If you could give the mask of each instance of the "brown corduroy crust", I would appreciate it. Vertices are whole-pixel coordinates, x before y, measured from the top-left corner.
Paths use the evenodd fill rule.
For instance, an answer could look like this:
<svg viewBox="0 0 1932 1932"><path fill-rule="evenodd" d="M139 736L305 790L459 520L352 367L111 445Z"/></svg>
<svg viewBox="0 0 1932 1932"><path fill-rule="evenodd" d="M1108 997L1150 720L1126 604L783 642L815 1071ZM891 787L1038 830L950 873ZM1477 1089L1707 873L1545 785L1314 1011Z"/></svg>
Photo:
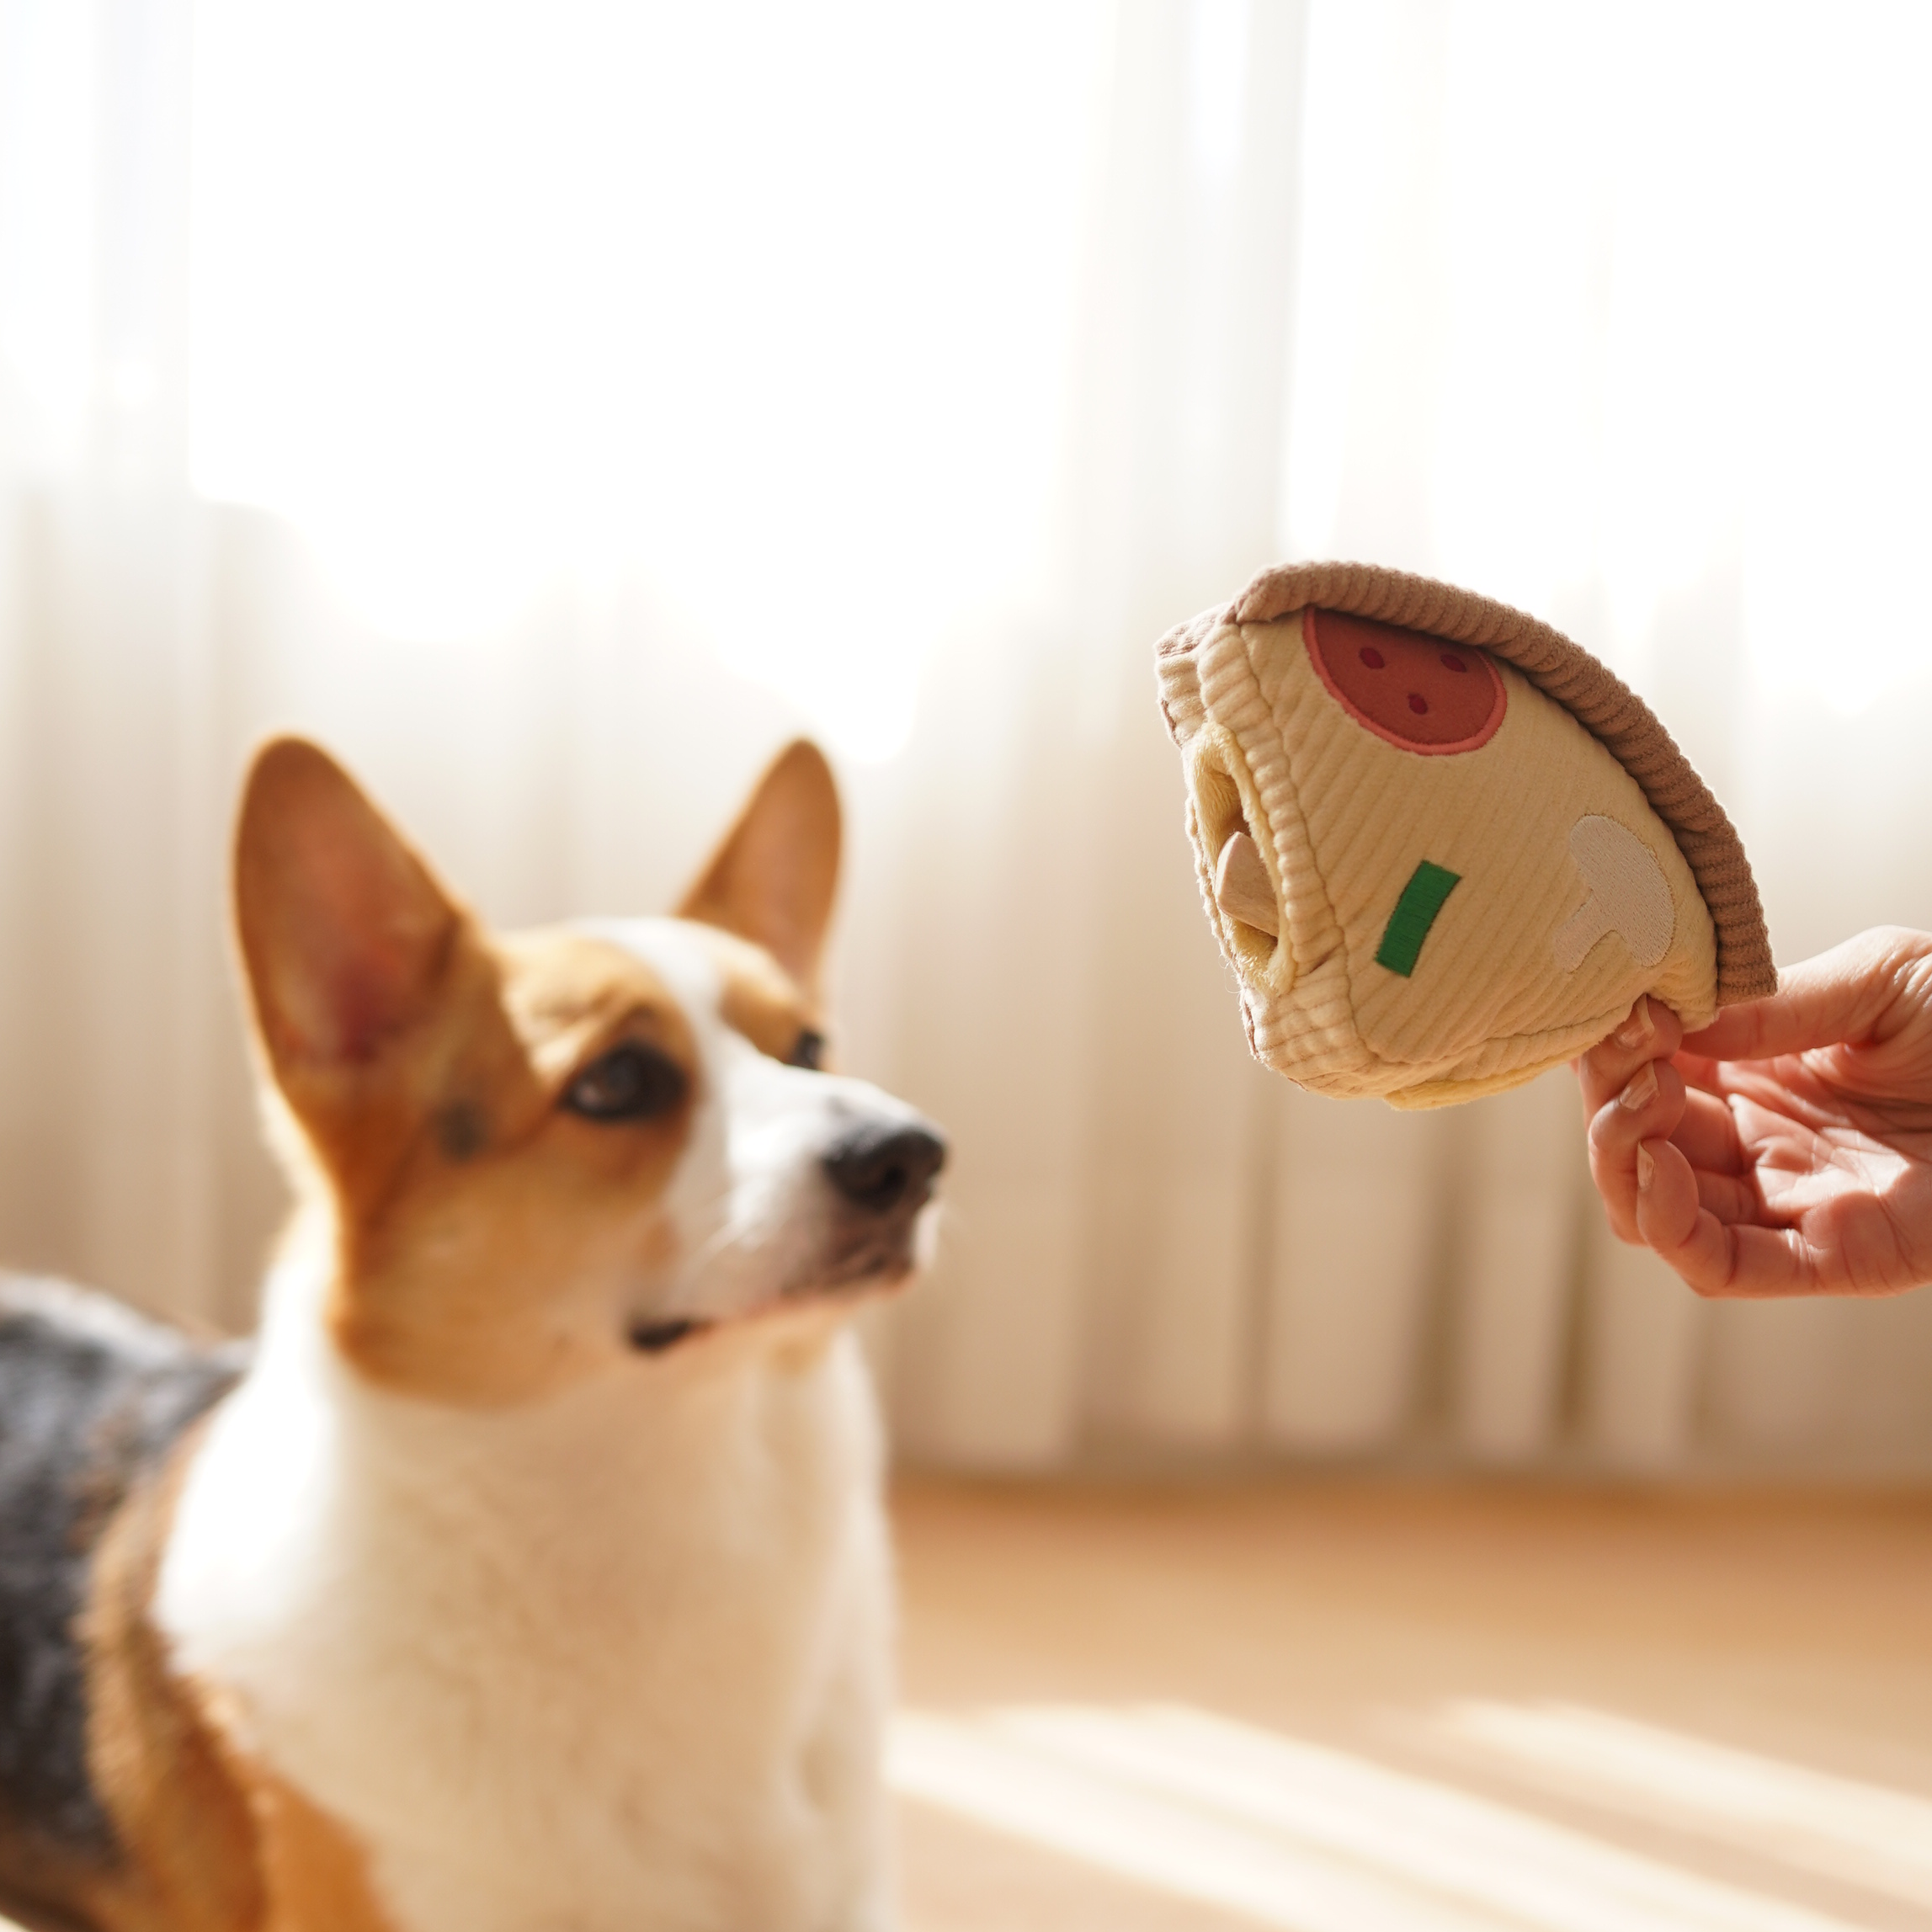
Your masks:
<svg viewBox="0 0 1932 1932"><path fill-rule="evenodd" d="M1775 993L1777 974L1754 881L1738 835L1716 799L1648 707L1602 663L1551 627L1504 604L1429 578L1370 565L1325 562L1280 567L1259 574L1232 601L1168 632L1157 648L1162 657L1190 649L1223 622L1267 623L1308 605L1389 623L1493 652L1572 713L1624 765L1674 835L1711 913L1716 937L1717 1003L1731 1004Z"/></svg>

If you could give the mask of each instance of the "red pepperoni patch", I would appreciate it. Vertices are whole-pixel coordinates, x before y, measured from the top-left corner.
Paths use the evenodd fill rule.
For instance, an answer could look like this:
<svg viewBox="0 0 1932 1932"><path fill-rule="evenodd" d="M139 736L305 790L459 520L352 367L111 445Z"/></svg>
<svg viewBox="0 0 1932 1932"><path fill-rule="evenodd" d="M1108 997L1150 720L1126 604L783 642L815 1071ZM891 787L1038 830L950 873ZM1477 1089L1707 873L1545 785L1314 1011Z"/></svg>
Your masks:
<svg viewBox="0 0 1932 1932"><path fill-rule="evenodd" d="M1466 646L1446 651L1439 637L1312 606L1304 612L1304 641L1315 668L1331 695L1357 722L1391 743L1427 755L1450 755L1477 748L1493 737L1505 716L1507 694L1488 653Z"/></svg>

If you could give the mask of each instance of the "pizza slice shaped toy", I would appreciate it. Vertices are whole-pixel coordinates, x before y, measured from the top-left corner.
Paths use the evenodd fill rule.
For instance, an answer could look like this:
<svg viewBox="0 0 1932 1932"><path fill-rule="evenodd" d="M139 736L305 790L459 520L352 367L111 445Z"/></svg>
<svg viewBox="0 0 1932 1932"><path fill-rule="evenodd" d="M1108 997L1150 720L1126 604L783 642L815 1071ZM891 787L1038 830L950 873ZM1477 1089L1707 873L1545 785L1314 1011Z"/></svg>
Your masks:
<svg viewBox="0 0 1932 1932"><path fill-rule="evenodd" d="M1594 1045L1622 1022L1639 993L1654 993L1695 1029L1724 1004L1775 991L1776 972L1749 864L1727 816L1648 708L1597 660L1547 625L1493 601L1427 579L1360 564L1305 564L1275 569L1161 641L1158 657L1163 715L1186 764L1189 826L1207 913L1240 984L1244 1025L1255 1056L1301 1085L1333 1096L1380 1095L1404 1108L1447 1104L1517 1084Z"/></svg>

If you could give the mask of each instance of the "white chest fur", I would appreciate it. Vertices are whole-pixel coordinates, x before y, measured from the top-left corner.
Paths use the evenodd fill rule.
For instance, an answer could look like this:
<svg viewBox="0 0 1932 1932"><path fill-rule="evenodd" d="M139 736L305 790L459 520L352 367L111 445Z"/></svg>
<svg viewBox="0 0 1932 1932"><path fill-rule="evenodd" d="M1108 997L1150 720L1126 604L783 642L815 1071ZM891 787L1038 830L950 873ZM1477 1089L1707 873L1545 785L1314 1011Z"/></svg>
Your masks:
<svg viewBox="0 0 1932 1932"><path fill-rule="evenodd" d="M367 1850L378 1892L402 1932L873 1932L886 1923L876 1750L888 1693L889 1590L876 1421L862 1363L849 1333L775 1347L749 1328L516 1413L459 1413L385 1394L344 1369L322 1337L305 1283L279 1281L257 1367L219 1413L188 1477L162 1569L156 1612L182 1669L237 1695L263 1759L348 1826Z"/></svg>

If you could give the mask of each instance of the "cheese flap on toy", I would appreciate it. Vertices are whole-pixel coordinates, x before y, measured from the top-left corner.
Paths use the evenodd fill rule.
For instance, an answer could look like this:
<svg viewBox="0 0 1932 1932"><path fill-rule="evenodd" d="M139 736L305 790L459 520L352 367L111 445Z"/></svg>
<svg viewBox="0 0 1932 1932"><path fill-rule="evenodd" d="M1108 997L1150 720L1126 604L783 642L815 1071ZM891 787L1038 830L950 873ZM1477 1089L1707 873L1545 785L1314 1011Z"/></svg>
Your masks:
<svg viewBox="0 0 1932 1932"><path fill-rule="evenodd" d="M1186 764L1190 831L1207 913L1241 984L1243 1019L1255 1056L1304 1086L1333 1095L1380 1094L1401 1107L1445 1104L1516 1084L1597 1043L1623 1020L1639 993L1655 993L1695 1029L1726 1003L1774 991L1775 970L1748 861L1726 815L1650 711L1601 663L1547 625L1505 606L1427 579L1367 566L1311 563L1264 572L1233 600L1172 631L1158 647L1163 713Z"/></svg>

